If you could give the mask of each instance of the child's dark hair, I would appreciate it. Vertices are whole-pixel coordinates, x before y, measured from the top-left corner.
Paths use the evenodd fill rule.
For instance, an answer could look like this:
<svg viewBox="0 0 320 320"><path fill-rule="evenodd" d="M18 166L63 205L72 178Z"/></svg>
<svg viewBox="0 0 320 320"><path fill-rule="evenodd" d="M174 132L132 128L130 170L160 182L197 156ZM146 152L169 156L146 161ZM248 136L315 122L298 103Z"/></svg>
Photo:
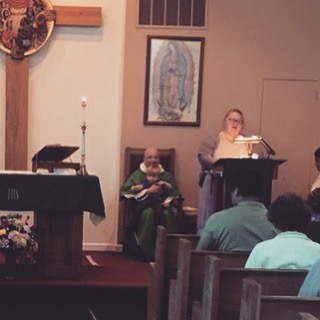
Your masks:
<svg viewBox="0 0 320 320"><path fill-rule="evenodd" d="M244 168L236 171L231 175L230 182L231 189L232 191L236 188L238 188L238 191L240 195L245 197L250 196L260 198L262 191L262 180L261 175L257 170Z"/></svg>
<svg viewBox="0 0 320 320"><path fill-rule="evenodd" d="M307 226L311 220L312 211L303 198L298 195L294 193L284 193L277 198L270 206L268 212L268 219L275 227L281 231L295 231L302 232Z"/></svg>

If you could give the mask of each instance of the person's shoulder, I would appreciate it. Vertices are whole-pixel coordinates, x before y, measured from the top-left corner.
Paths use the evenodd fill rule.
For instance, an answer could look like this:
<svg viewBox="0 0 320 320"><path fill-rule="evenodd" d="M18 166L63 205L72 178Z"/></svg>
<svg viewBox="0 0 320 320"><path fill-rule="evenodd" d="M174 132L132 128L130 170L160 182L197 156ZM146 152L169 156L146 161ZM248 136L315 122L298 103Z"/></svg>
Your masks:
<svg viewBox="0 0 320 320"><path fill-rule="evenodd" d="M275 242L275 237L273 238L264 240L256 244L254 248L255 249L259 251L261 250L262 251L266 252L266 249L270 248L273 253L274 249L274 246L277 245L273 242Z"/></svg>
<svg viewBox="0 0 320 320"><path fill-rule="evenodd" d="M308 237L307 237L310 242L309 241L310 246L311 244L315 250L319 251L320 249L320 244L317 242L313 240Z"/></svg>
<svg viewBox="0 0 320 320"><path fill-rule="evenodd" d="M142 170L138 169L134 171L133 171L125 182L125 184L130 182L131 183L136 183L134 184L140 183L144 180L145 180L146 175Z"/></svg>
<svg viewBox="0 0 320 320"><path fill-rule="evenodd" d="M161 180L165 177L173 177L172 173L168 171L164 170L160 175Z"/></svg>
<svg viewBox="0 0 320 320"><path fill-rule="evenodd" d="M211 134L205 137L202 141L200 145L200 152L203 147L209 147L213 148L214 147L216 143L219 138L220 132L217 134Z"/></svg>
<svg viewBox="0 0 320 320"><path fill-rule="evenodd" d="M140 169L136 169L136 170L132 172L130 176L137 175L141 175L139 174L143 175L143 176L145 180L145 173L139 168Z"/></svg>
<svg viewBox="0 0 320 320"><path fill-rule="evenodd" d="M228 220L230 216L230 212L232 212L233 211L229 210L233 208L229 208L212 214L208 219L209 223L216 224L225 220Z"/></svg>
<svg viewBox="0 0 320 320"><path fill-rule="evenodd" d="M235 208L238 207L239 205L239 208L245 209L245 208L250 210L250 214L265 215L266 215L267 211L267 209L263 203L259 201L243 201L239 203L238 206L235 206Z"/></svg>

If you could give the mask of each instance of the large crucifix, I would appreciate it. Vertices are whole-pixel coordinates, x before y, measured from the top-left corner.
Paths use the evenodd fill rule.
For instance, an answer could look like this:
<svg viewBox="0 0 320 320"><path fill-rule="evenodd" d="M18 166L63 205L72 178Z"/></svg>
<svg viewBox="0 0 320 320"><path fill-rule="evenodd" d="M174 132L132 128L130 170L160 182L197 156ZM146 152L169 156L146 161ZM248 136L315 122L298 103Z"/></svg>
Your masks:
<svg viewBox="0 0 320 320"><path fill-rule="evenodd" d="M27 155L28 139L27 141L28 131L28 101L29 79L29 58L25 56L21 59L17 59L7 54L6 63L6 118L5 141L5 170L26 170L28 161ZM98 27L102 25L101 7L53 6L52 15L53 13L55 25L64 26ZM31 0L7 0L0 2L11 3L21 5Z"/></svg>

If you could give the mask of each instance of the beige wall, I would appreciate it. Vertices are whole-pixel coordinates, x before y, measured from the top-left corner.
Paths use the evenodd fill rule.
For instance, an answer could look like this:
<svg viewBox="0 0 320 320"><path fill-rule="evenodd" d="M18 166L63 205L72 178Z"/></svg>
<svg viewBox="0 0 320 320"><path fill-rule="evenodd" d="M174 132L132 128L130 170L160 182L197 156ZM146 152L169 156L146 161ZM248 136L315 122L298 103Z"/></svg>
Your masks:
<svg viewBox="0 0 320 320"><path fill-rule="evenodd" d="M177 178L188 205L197 206L197 179L199 168L196 158L197 149L201 141L209 134L218 132L223 115L230 106L237 106L243 110L247 119L246 133L256 133L260 128L260 118L262 82L263 77L274 77L318 79L320 48L318 33L320 29L318 15L320 4L319 0L209 0L208 28L202 30L141 28L136 27L137 0L74 0L71 5L88 6L102 6L103 26L97 29L85 28L56 27L48 43L37 53L30 57L30 68L28 156L31 162L32 155L46 144L58 142L67 145L79 145L82 116L80 101L81 95L87 95L88 107L86 114L87 128L87 166L89 171L99 175L108 218L98 227L94 227L85 214L84 243L85 248L103 249L112 247L116 243L119 181L123 166L123 150L126 145L143 147L154 143L160 147L175 147L177 151ZM144 87L146 56L146 35L205 36L205 48L201 123L200 128L143 126ZM0 105L0 169L4 167L5 71L5 54L0 51L0 82L1 86ZM62 0L51 0L54 5L70 5L72 1ZM77 152L71 159L78 162L81 158ZM319 135L313 135L319 141Z"/></svg>
<svg viewBox="0 0 320 320"><path fill-rule="evenodd" d="M137 1L127 0L124 85L121 145L122 158L121 167L123 167L123 151L126 146L144 147L152 144L162 147L175 147L177 152L176 176L187 205L197 206L198 196L197 182L199 167L196 157L198 147L206 136L217 133L221 127L221 119L229 107L238 107L244 112L247 123L244 133L257 134L261 132L262 84L264 78L307 79L317 83L320 72L320 39L318 35L320 24L318 17L320 2L316 0L303 1L299 0L249 0L245 1L231 0L208 0L208 25L206 29L160 28L137 28ZM143 126L146 55L146 35L177 36L205 36L204 71L203 78L201 124L200 128L184 127ZM319 128L310 135L314 141L305 157L309 170L305 173L314 176L311 151L319 142ZM268 138L270 144L278 139L269 129ZM290 118L290 107L289 102L280 105L288 110L288 118ZM283 126L284 134L286 128L284 122ZM304 142L297 140L297 145ZM317 108L319 103L315 101ZM294 133L298 135L298 130Z"/></svg>

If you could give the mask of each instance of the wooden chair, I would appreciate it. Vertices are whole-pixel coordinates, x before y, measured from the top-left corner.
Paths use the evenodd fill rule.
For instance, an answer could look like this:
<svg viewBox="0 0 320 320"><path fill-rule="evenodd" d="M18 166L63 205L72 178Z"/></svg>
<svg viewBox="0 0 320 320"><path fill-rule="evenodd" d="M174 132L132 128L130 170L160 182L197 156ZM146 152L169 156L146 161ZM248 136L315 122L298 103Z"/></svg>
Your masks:
<svg viewBox="0 0 320 320"><path fill-rule="evenodd" d="M137 239L132 231L127 228L130 215L134 212L137 202L134 200L123 197L121 199L118 226L118 242L123 245L123 251L125 255L138 259L148 259L149 261L154 259L154 254L155 238L153 234L153 230L147 229L144 226L142 222L139 227L141 234L146 235L139 246L136 242L141 241L139 234ZM165 213L168 226L171 232L178 232L180 228L183 214L182 206L183 198L181 195L174 198L170 205L170 208L165 209ZM125 181L130 176L132 172L138 169L143 161L143 158L145 149L141 148L133 148L127 147L125 150L125 156L124 179ZM165 170L171 172L174 176L175 170L174 166L175 162L175 148L170 148L168 149L159 149L160 161L161 164ZM142 221L152 219L152 216L142 214Z"/></svg>
<svg viewBox="0 0 320 320"><path fill-rule="evenodd" d="M280 295L270 295L263 294L263 285L252 279L244 279L243 282L241 301L240 320L267 320L271 319L276 320L288 320L301 319L300 312L309 312L316 316L320 316L320 297L300 297L292 295L278 296ZM305 317L307 315L301 315Z"/></svg>

